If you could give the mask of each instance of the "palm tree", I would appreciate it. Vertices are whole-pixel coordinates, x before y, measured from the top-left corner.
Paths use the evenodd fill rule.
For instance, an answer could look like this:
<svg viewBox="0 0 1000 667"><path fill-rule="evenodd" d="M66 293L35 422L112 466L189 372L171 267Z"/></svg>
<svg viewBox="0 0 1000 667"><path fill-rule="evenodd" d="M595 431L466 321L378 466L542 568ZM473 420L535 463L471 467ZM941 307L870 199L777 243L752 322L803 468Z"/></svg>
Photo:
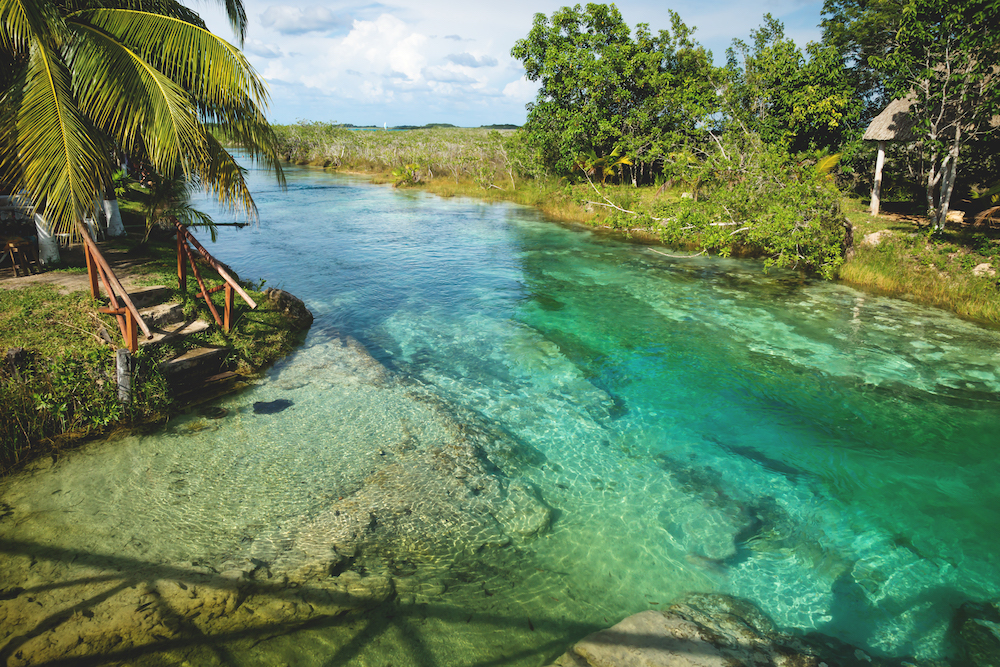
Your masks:
<svg viewBox="0 0 1000 667"><path fill-rule="evenodd" d="M626 156L621 156L620 148L615 147L612 152L604 156L598 156L593 148L576 157L575 167L583 171L589 181L593 177L600 180L601 184L605 184L608 177L614 176L623 165L633 165L632 161Z"/></svg>
<svg viewBox="0 0 1000 667"><path fill-rule="evenodd" d="M174 0L0 0L0 189L26 193L57 231L75 233L75 224L92 209L96 195L109 191L117 164L112 156L121 153L142 158L160 174L179 174L213 192L221 203L255 218L256 208L239 165L207 129L216 126L283 180L272 131L265 118L268 92L240 50L207 30L198 15ZM241 41L246 21L241 0L225 0L231 22Z"/></svg>

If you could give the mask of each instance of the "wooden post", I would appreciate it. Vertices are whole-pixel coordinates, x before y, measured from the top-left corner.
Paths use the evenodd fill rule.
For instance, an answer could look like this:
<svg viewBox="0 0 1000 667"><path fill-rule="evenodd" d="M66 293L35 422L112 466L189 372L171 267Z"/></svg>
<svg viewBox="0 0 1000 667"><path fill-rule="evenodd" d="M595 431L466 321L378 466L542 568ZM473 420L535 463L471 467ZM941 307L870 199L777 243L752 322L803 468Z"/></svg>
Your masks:
<svg viewBox="0 0 1000 667"><path fill-rule="evenodd" d="M84 242L84 250L88 272L89 282L92 299L96 300L99 295L98 276L96 262L92 255L89 246Z"/></svg>
<svg viewBox="0 0 1000 667"><path fill-rule="evenodd" d="M177 269L179 286L179 290L186 295L186 273L187 265L185 261L186 251L186 244L180 228L177 233Z"/></svg>
<svg viewBox="0 0 1000 667"><path fill-rule="evenodd" d="M116 351L116 376L118 388L118 395L119 401L123 404L128 404L131 400L132 371L133 369L132 356L129 350L123 348Z"/></svg>
<svg viewBox="0 0 1000 667"><path fill-rule="evenodd" d="M135 353L138 349L138 328L136 320L130 310L125 309L125 340L126 344L130 352Z"/></svg>
<svg viewBox="0 0 1000 667"><path fill-rule="evenodd" d="M225 285L225 302L224 325L224 329L227 333L231 330L232 324L232 318L234 303L234 291L231 285L227 282Z"/></svg>
<svg viewBox="0 0 1000 667"><path fill-rule="evenodd" d="M188 252L192 272L197 282L203 297L218 326L223 326L222 318L220 317L214 304L211 300L209 291L207 290L201 277L193 256Z"/></svg>
<svg viewBox="0 0 1000 667"><path fill-rule="evenodd" d="M873 187L870 206L870 214L874 216L878 215L880 207L880 195L882 179L882 174L885 157L885 140L878 141L878 147Z"/></svg>

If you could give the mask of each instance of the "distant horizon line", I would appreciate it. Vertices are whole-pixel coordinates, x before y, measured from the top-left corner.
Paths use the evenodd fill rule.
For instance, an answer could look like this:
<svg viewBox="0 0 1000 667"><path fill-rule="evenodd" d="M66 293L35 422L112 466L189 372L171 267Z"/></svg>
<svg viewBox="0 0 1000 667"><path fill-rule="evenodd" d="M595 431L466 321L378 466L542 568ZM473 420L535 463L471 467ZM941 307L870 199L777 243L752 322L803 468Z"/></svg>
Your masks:
<svg viewBox="0 0 1000 667"><path fill-rule="evenodd" d="M273 122L274 125L299 125L315 123L320 123L348 129L371 130L397 130L451 128L460 129L519 129L521 125L509 123L491 124L475 126L462 126L449 123L429 123L422 125L415 125L405 124L389 126L385 123L381 124L371 124L359 125L351 123L342 123L334 121L312 121L304 119L300 119L292 123Z"/></svg>

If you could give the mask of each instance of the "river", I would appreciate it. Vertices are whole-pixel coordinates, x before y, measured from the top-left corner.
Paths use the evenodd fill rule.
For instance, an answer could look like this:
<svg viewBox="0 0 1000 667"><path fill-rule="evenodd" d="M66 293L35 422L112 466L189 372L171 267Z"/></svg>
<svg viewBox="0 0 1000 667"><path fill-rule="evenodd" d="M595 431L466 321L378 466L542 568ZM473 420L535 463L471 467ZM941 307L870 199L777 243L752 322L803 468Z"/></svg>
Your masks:
<svg viewBox="0 0 1000 667"><path fill-rule="evenodd" d="M829 634L875 655L948 657L947 627L960 603L1000 597L1000 456L1000 332L921 306L779 271L765 273L758 262L704 257L672 257L657 248L546 221L533 209L399 190L313 168L287 167L287 192L250 170L261 224L247 229L222 228L211 251L242 274L301 296L317 318L302 348L273 367L254 387L216 402L226 416L197 411L180 416L156 433L93 444L48 468L3 482L0 499L18 521L0 519L0 536L68 552L113 554L151 564L190 564L215 570L248 544L271 560L345 496L359 491L397 442L446 442L451 423L472 422L497 488L521 489L546 511L540 525L519 533L506 519L506 538L469 544L459 529L452 553L439 538L421 559L407 555L414 572L435 571L431 593L403 595L363 615L268 635L267 641L220 639L230 661L245 664L542 665L588 632L692 591L725 592L755 601L782 629ZM389 566L385 553L353 564L364 575ZM292 406L274 414L256 414L251 406L280 398Z"/></svg>

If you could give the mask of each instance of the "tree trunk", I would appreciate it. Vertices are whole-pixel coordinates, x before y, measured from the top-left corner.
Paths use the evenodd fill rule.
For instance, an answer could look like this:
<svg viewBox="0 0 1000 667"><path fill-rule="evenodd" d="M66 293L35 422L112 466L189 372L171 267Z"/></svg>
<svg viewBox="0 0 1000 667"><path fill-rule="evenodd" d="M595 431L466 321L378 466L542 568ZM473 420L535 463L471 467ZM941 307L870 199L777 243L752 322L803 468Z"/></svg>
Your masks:
<svg viewBox="0 0 1000 667"><path fill-rule="evenodd" d="M103 200L103 209L106 217L107 225L107 237L113 237L124 236L126 233L123 224L117 198L112 195L108 198Z"/></svg>
<svg viewBox="0 0 1000 667"><path fill-rule="evenodd" d="M939 166L939 160L936 155L932 155L929 166L928 173L926 196L927 202L927 212L929 223L932 229L937 229L937 187L941 177L941 172Z"/></svg>
<svg viewBox="0 0 1000 667"><path fill-rule="evenodd" d="M885 155L885 149L886 141L878 141L878 147L873 188L871 196L870 209L870 214L877 217L880 207L880 196Z"/></svg>
<svg viewBox="0 0 1000 667"><path fill-rule="evenodd" d="M934 231L940 232L944 229L949 209L950 196L954 181L955 171L954 161L950 155L943 161L941 172L941 183L938 193L938 199L934 224Z"/></svg>
<svg viewBox="0 0 1000 667"><path fill-rule="evenodd" d="M34 213L34 221L38 239L39 259L43 264L59 263L61 259L57 240L50 225L40 213Z"/></svg>
<svg viewBox="0 0 1000 667"><path fill-rule="evenodd" d="M950 207L950 202L956 177L961 138L961 126L956 128L956 135L951 145L943 170L938 211L939 223L936 231L943 231Z"/></svg>

